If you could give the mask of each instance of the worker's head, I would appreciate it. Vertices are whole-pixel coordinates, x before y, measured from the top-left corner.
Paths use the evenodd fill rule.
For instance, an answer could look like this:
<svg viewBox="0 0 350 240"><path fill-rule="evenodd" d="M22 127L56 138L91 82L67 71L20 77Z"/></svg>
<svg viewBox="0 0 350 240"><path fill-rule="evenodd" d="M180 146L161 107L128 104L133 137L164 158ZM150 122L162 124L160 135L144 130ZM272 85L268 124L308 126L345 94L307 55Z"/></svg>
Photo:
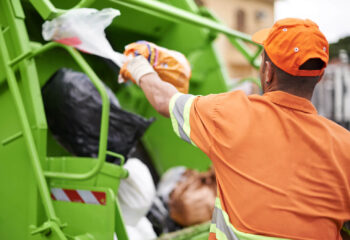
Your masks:
<svg viewBox="0 0 350 240"><path fill-rule="evenodd" d="M320 31L317 25L313 22L309 20L294 19L290 18L277 21L272 28L262 30L253 35L253 41L263 45L264 49L260 71L260 75L262 86L264 92L279 90L285 91L296 95L311 98L314 87L322 77L329 58L328 43L325 37Z"/></svg>

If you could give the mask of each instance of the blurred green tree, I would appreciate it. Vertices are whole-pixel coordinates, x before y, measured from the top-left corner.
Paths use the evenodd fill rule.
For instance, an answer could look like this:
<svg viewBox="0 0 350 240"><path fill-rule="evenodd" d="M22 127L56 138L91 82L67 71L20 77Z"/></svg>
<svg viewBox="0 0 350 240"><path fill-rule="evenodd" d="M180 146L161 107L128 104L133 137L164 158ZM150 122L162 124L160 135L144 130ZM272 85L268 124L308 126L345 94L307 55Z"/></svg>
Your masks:
<svg viewBox="0 0 350 240"><path fill-rule="evenodd" d="M331 42L329 51L330 53L330 59L335 58L336 58L340 55L339 54L340 49L343 49L347 51L349 58L350 56L350 36L348 36L341 39L337 42L336 43L332 43Z"/></svg>

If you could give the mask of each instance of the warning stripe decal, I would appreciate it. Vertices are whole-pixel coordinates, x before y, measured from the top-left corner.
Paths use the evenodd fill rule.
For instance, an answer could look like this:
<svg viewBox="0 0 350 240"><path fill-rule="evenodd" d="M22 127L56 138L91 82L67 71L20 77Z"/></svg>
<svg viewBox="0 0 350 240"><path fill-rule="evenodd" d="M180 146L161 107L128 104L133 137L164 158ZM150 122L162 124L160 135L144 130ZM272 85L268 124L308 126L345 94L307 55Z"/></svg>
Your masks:
<svg viewBox="0 0 350 240"><path fill-rule="evenodd" d="M90 204L100 204L96 198L94 196L91 191L81 190L77 190L79 194L82 198L85 203Z"/></svg>
<svg viewBox="0 0 350 240"><path fill-rule="evenodd" d="M106 203L106 196L105 192L92 192L92 193L98 201L100 204L105 205Z"/></svg>
<svg viewBox="0 0 350 240"><path fill-rule="evenodd" d="M70 200L70 201L75 202L79 202L84 203L83 199L80 196L76 190L72 190L64 189L63 190L67 196Z"/></svg>
<svg viewBox="0 0 350 240"><path fill-rule="evenodd" d="M100 192L84 190L60 189L62 188L51 188L51 198L54 200L59 201L72 202L76 202L85 204L106 205L106 193L104 192Z"/></svg>
<svg viewBox="0 0 350 240"><path fill-rule="evenodd" d="M51 193L51 198L54 200L56 200L55 195L54 197L53 193Z"/></svg>

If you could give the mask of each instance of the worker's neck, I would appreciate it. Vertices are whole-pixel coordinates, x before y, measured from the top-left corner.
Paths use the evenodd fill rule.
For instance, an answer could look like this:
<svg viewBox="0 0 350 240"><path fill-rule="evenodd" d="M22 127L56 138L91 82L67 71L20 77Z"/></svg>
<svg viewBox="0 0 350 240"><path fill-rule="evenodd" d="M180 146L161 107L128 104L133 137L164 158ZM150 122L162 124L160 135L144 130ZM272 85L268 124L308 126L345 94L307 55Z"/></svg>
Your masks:
<svg viewBox="0 0 350 240"><path fill-rule="evenodd" d="M311 101L312 95L313 95L313 91L302 91L294 89L286 89L282 87L278 87L276 86L274 87L272 86L265 90L265 92L282 91L296 96L304 98L310 101Z"/></svg>

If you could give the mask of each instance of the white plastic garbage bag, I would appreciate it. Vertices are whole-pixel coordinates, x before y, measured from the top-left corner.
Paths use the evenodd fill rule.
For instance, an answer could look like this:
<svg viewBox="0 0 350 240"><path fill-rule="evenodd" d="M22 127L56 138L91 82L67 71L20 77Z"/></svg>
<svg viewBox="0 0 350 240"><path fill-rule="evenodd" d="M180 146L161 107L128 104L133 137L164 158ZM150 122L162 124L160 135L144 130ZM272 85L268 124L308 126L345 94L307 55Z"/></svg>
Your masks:
<svg viewBox="0 0 350 240"><path fill-rule="evenodd" d="M106 27L110 25L113 19L120 14L119 10L109 8L103 9L99 11L95 9L85 8L71 10L60 16L50 21L46 21L43 25L42 33L43 37L46 41L52 40L67 45L72 46L84 52L100 56L111 60L120 67L122 66L125 60L125 56L122 54L114 51L107 39L104 31Z"/></svg>
<svg viewBox="0 0 350 240"><path fill-rule="evenodd" d="M129 228L127 225L128 236L129 234L129 239L142 240L152 240L157 238L157 236L153 229L151 222L145 217L142 217L136 226L137 227L133 229L133 231L135 234L135 236L137 231L139 239L137 238L131 237L129 233Z"/></svg>
<svg viewBox="0 0 350 240"><path fill-rule="evenodd" d="M170 194L174 189L177 184L180 180L183 180L183 175L185 172L187 168L183 166L177 166L179 167L174 167L166 171L161 178L161 179L158 185L157 191L157 195L160 197L167 203L169 202L169 196Z"/></svg>
<svg viewBox="0 0 350 240"><path fill-rule="evenodd" d="M151 222L145 217L142 217L136 226L130 226L126 225L126 229L128 236L129 239L132 240L153 240L157 238L157 236L153 229ZM118 240L117 236L115 234L114 240Z"/></svg>
<svg viewBox="0 0 350 240"><path fill-rule="evenodd" d="M139 223L140 219L146 215L149 210L156 195L155 186L150 172L146 165L142 163L139 159L133 158L128 160L124 167L128 170L129 174L128 178L121 180L118 192L118 198L125 224L131 226L135 226Z"/></svg>

